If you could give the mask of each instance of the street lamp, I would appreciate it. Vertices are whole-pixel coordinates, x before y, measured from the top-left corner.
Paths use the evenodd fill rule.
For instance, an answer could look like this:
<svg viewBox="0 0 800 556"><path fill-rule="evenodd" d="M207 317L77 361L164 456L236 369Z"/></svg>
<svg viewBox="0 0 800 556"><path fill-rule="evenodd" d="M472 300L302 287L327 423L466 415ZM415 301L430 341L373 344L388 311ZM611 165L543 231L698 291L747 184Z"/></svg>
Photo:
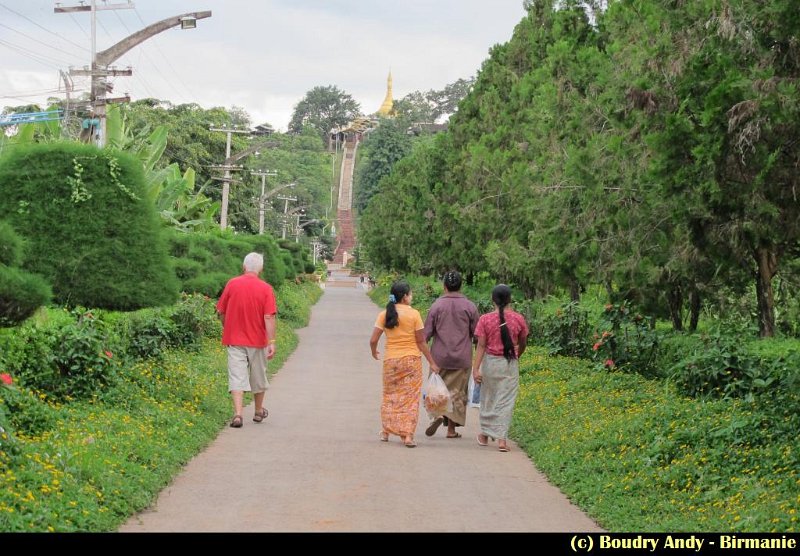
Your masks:
<svg viewBox="0 0 800 556"><path fill-rule="evenodd" d="M191 16L185 16L180 18L181 28L182 30L189 29L195 29L197 26L197 17Z"/></svg>
<svg viewBox="0 0 800 556"><path fill-rule="evenodd" d="M105 96L109 90L107 80L108 76L126 76L132 74L131 70L116 70L108 67L115 61L136 46L155 35L178 25L183 29L196 28L196 20L211 17L212 11L193 12L171 17L152 24L130 35L102 52L96 52L96 12L100 10L117 9L133 7L132 3L97 6L97 0L91 0L91 5L86 5L82 0L80 6L72 7L62 7L58 4L54 9L54 13L91 12L92 32L91 39L92 66L85 70L70 70L70 76L91 76L91 86L90 97L95 118L99 120L100 134L97 143L99 147L105 146L106 136L106 104L113 102L126 101L130 99L109 99Z"/></svg>

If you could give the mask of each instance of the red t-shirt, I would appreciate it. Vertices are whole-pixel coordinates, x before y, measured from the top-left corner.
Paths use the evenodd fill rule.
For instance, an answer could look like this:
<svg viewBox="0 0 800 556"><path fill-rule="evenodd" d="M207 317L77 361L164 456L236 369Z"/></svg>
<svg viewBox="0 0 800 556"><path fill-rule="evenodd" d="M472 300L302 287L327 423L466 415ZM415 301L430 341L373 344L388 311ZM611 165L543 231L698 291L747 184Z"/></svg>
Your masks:
<svg viewBox="0 0 800 556"><path fill-rule="evenodd" d="M225 315L222 343L227 346L243 346L261 348L266 347L268 342L264 317L268 315L275 315L277 311L273 289L270 285L254 275L244 274L228 281L216 307L218 312Z"/></svg>
<svg viewBox="0 0 800 556"><path fill-rule="evenodd" d="M501 335L499 313L493 312L481 316L475 330L475 337L486 337L486 350L488 354L496 356L503 356L504 348ZM504 316L508 330L517 353L520 335L528 336L528 327L523 317L519 314L509 309L504 309Z"/></svg>

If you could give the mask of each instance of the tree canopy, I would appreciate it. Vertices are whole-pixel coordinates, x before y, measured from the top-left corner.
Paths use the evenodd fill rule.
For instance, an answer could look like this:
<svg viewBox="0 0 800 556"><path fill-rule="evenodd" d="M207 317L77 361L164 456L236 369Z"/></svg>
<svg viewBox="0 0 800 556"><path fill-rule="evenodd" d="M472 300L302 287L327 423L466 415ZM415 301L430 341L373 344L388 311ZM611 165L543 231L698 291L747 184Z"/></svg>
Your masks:
<svg viewBox="0 0 800 556"><path fill-rule="evenodd" d="M317 86L308 91L295 107L289 125L289 131L293 133L300 133L304 127L311 126L319 133L321 138L326 137L329 131L334 128L341 127L360 115L361 111L360 104L344 91L333 85Z"/></svg>
<svg viewBox="0 0 800 556"><path fill-rule="evenodd" d="M363 215L360 232L370 259L400 271L444 270L456 266L471 276L486 271L540 296L562 288L576 298L588 284L604 284L612 299L629 299L682 327L686 307L695 326L702 300L715 305L724 291L744 293L752 288L761 336L771 336L775 327L773 278L793 279L800 240L800 202L797 197L800 131L800 14L791 0L762 3L733 3L722 0L699 0L695 2L638 1L600 2L531 0L509 43L492 48L469 94L460 102L446 134L414 149L378 186ZM386 229L392 210L408 221L399 234ZM408 245L409 254L396 254L398 245Z"/></svg>

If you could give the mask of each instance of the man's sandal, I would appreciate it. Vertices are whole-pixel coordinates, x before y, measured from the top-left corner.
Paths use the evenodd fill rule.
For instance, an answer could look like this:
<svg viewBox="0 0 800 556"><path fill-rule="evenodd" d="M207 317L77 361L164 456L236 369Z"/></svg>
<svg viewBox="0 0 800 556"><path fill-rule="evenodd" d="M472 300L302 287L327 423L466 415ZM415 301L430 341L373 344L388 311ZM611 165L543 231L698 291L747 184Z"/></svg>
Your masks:
<svg viewBox="0 0 800 556"><path fill-rule="evenodd" d="M241 415L235 415L231 421L230 426L230 427L235 428L241 428L243 425L243 420Z"/></svg>
<svg viewBox="0 0 800 556"><path fill-rule="evenodd" d="M256 413L253 418L253 421L257 423L261 423L264 419L268 417L268 410L264 408L263 407L261 411Z"/></svg>

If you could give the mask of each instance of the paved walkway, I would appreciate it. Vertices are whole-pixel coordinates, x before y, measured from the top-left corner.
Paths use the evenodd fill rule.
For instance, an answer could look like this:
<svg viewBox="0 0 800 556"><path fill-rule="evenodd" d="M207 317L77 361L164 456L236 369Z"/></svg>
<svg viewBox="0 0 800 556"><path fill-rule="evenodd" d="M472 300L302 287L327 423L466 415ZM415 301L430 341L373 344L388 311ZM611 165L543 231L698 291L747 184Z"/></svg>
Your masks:
<svg viewBox="0 0 800 556"><path fill-rule="evenodd" d="M477 410L471 408L463 439L445 439L443 427L432 439L424 436L427 419L422 408L415 449L408 449L395 437L388 443L379 443L381 383L381 363L370 358L368 341L378 309L360 288L329 288L314 309L310 326L300 331L300 345L273 381L266 397L270 415L263 424L252 423L252 406L245 410L245 426L241 429L225 428L205 452L198 455L159 497L155 507L130 519L120 531L384 531L598 531L598 527L543 478L519 448L503 455L493 448L481 448L475 443Z"/></svg>

